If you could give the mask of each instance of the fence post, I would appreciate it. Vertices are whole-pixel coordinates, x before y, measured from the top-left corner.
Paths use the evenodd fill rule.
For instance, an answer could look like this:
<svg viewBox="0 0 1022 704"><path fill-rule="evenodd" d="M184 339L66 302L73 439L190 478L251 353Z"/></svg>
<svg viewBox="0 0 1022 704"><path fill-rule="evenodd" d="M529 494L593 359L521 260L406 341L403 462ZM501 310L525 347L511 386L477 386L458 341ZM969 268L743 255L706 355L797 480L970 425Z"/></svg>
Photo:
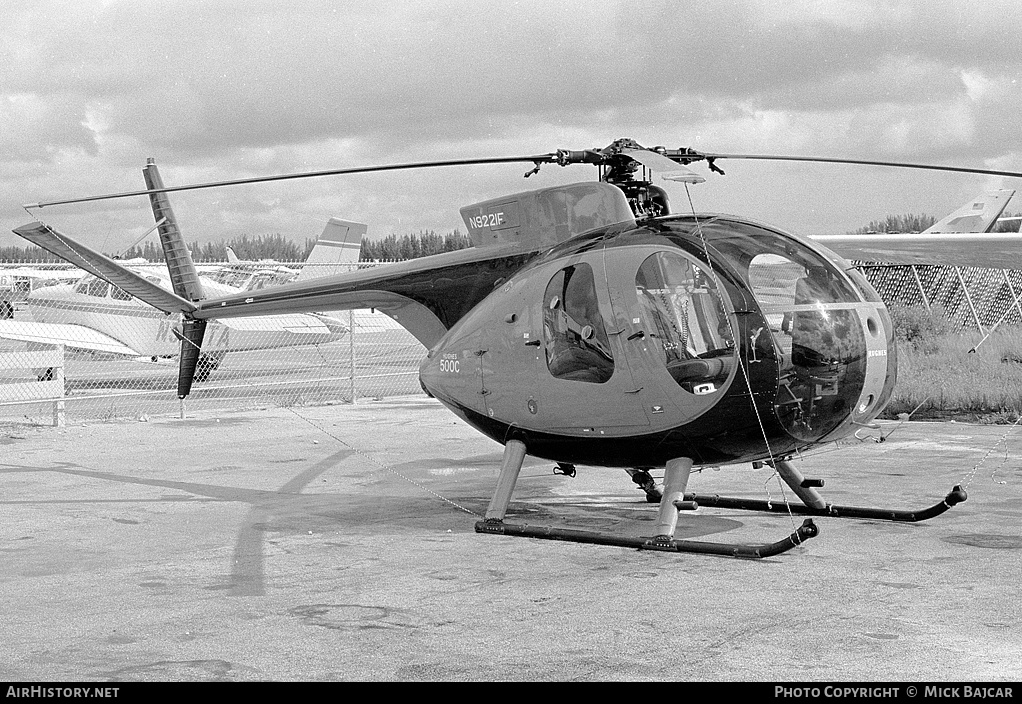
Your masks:
<svg viewBox="0 0 1022 704"><path fill-rule="evenodd" d="M60 397L53 401L53 423L54 427L65 427L66 423L64 394L65 380L64 367L65 349L64 345L57 345L55 350L59 353L60 365L53 368L52 377L52 381L59 386L60 392Z"/></svg>
<svg viewBox="0 0 1022 704"><path fill-rule="evenodd" d="M915 265L911 265L910 268L922 297L925 306L928 312L931 310L930 303L925 290L923 286Z"/></svg>
<svg viewBox="0 0 1022 704"><path fill-rule="evenodd" d="M981 335L985 333L984 329L972 300L971 296L961 272L961 267L954 266L953 268L964 293L965 297L978 329Z"/></svg>
<svg viewBox="0 0 1022 704"><path fill-rule="evenodd" d="M357 392L355 378L355 348L354 339L355 329L353 319L353 310L349 309L348 313L349 341L349 350L350 394L351 404L355 405L357 401Z"/></svg>

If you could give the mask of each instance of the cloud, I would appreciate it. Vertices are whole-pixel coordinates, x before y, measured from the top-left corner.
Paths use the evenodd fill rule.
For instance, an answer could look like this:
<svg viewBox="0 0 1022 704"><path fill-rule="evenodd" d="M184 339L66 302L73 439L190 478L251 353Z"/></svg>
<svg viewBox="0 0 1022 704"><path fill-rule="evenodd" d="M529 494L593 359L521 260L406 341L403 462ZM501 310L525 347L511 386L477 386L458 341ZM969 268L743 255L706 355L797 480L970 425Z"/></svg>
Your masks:
<svg viewBox="0 0 1022 704"><path fill-rule="evenodd" d="M1022 19L1011 2L816 1L703 3L649 2L507 3L294 1L32 2L13 0L0 10L0 218L15 218L15 201L137 188L144 158L155 156L169 182L180 183L367 164L544 152L602 146L619 137L674 147L982 164L1022 150L1019 131ZM372 220L381 229L458 226L457 206L508 190L592 177L590 171L546 167L538 178L522 183L517 166L243 187L219 198L181 195L210 237L235 228L290 228L297 214L332 208ZM120 227L129 204L115 202L87 210L111 231ZM847 175L849 195L867 187ZM718 196L715 185L701 191L712 204ZM777 205L784 197L775 194L762 200Z"/></svg>

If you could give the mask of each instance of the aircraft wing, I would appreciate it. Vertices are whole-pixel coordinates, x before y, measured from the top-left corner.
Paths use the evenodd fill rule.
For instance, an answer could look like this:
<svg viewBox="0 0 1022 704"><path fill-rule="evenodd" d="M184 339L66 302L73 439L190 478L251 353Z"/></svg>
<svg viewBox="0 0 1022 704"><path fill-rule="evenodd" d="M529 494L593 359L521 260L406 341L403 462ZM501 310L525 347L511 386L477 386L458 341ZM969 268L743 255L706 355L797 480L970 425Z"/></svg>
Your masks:
<svg viewBox="0 0 1022 704"><path fill-rule="evenodd" d="M128 269L120 263L73 240L40 222L34 222L14 229L15 233L46 250L92 274L106 280L130 294L166 313L185 313L195 309L195 305Z"/></svg>
<svg viewBox="0 0 1022 704"><path fill-rule="evenodd" d="M296 335L309 334L330 334L346 328L340 320L333 330L318 317L304 314L282 315L239 318L227 318L218 322L231 330L250 332L283 332Z"/></svg>
<svg viewBox="0 0 1022 704"><path fill-rule="evenodd" d="M139 356L138 352L115 339L88 327L70 324L57 324L7 320L1 320L0 325L0 338L24 342L66 346L70 348L83 349L107 353L131 356Z"/></svg>
<svg viewBox="0 0 1022 704"><path fill-rule="evenodd" d="M1022 233L932 233L898 234L879 233L875 234L836 235L817 235L809 237L849 260L902 264L972 266L1000 269L1022 269Z"/></svg>
<svg viewBox="0 0 1022 704"><path fill-rule="evenodd" d="M902 264L972 266L1000 269L1008 268L1017 269L1022 268L1022 236L1018 233L990 233L1014 193L1015 189L997 189L980 194L921 233L881 233L811 236L811 238L849 260Z"/></svg>

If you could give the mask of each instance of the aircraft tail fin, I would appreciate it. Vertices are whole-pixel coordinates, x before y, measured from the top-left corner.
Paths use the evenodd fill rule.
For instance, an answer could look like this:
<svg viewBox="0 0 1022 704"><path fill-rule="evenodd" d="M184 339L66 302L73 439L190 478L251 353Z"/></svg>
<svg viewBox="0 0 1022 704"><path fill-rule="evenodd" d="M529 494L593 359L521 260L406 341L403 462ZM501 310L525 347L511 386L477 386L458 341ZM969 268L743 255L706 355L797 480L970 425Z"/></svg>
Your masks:
<svg viewBox="0 0 1022 704"><path fill-rule="evenodd" d="M170 276L174 293L190 301L202 300L205 296L197 271L173 213L166 193L151 193L150 199L153 212L158 225L158 230ZM143 172L147 189L151 190L162 189L164 185L154 160L149 158Z"/></svg>
<svg viewBox="0 0 1022 704"><path fill-rule="evenodd" d="M975 198L925 230L923 234L974 233L986 233L991 231L1016 190L1010 189L1002 189L989 191Z"/></svg>
<svg viewBox="0 0 1022 704"><path fill-rule="evenodd" d="M304 281L334 274L348 272L356 267L359 257L362 239L366 233L367 225L331 217L316 243L298 276L296 281Z"/></svg>
<svg viewBox="0 0 1022 704"><path fill-rule="evenodd" d="M166 193L150 193L150 199L174 292L177 296L192 302L200 301L206 297L190 252L177 224ZM207 321L184 319L179 337L181 344L179 359L178 390L179 398L185 398L190 392L200 358ZM142 173L148 190L164 189L164 185L154 160L150 157Z"/></svg>
<svg viewBox="0 0 1022 704"><path fill-rule="evenodd" d="M227 245L226 250L226 254L228 263L235 264L240 262L239 258L231 247Z"/></svg>

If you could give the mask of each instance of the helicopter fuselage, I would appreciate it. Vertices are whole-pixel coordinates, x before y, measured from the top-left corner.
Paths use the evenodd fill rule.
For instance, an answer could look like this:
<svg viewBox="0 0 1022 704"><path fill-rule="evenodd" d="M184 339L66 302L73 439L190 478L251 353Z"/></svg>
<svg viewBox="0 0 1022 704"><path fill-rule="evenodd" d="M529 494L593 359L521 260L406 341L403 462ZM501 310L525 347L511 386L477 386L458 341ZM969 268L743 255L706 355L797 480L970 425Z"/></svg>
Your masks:
<svg viewBox="0 0 1022 704"><path fill-rule="evenodd" d="M423 388L476 428L497 441L523 440L531 455L574 464L621 467L655 467L682 456L704 465L776 458L851 434L881 413L893 390L896 364L892 322L878 294L848 262L811 241L732 216L666 216L597 229L571 239L538 256L499 285L460 320L433 346L419 370Z"/></svg>

